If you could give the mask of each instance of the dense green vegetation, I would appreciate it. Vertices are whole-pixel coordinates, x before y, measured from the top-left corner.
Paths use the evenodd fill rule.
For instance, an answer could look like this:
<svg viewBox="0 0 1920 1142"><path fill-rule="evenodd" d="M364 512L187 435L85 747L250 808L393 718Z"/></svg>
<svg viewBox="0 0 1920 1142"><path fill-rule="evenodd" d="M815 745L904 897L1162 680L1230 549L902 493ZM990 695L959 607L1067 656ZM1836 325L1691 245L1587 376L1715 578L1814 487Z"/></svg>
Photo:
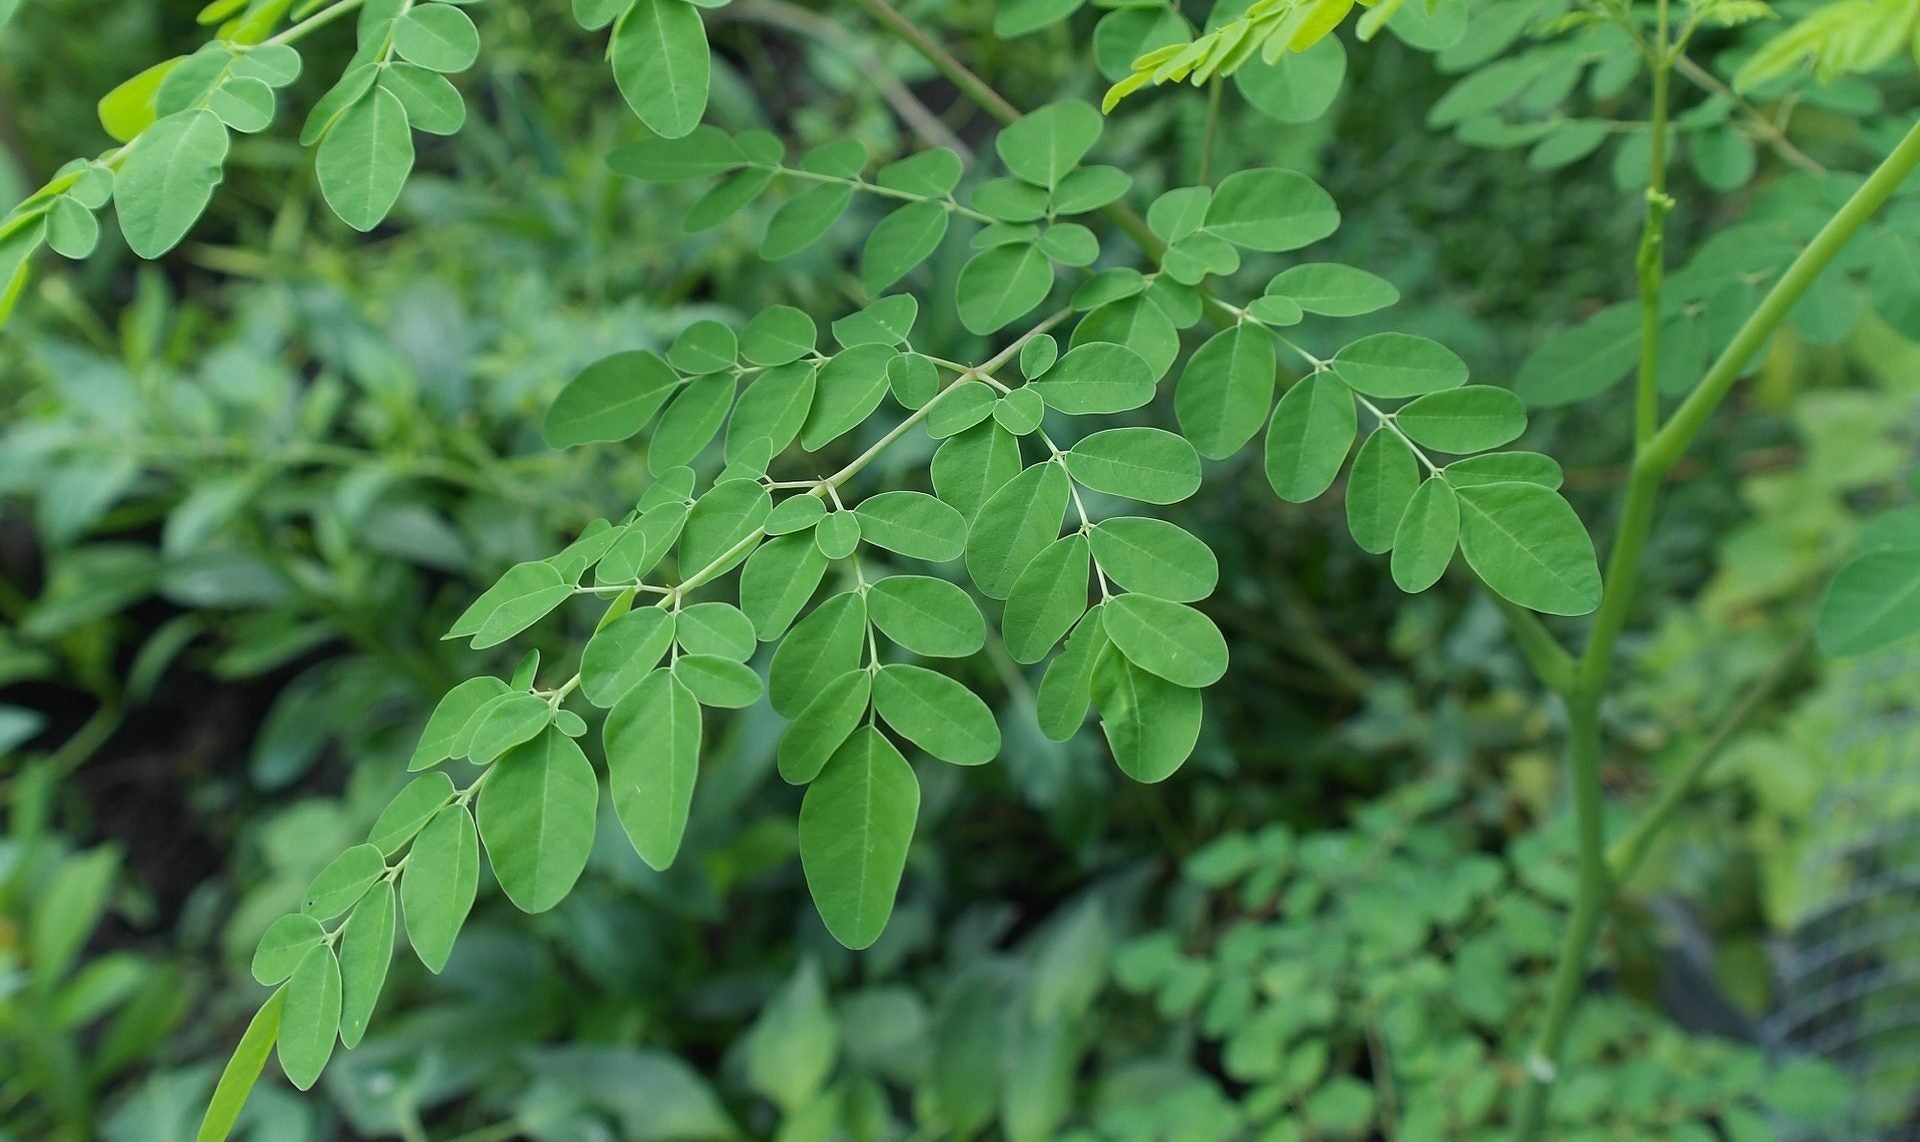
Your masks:
<svg viewBox="0 0 1920 1142"><path fill-rule="evenodd" d="M1826 796L1902 760L1859 713L1911 710L1911 636L1920 631L1920 513L1914 508L1920 257L1912 4L1509 0L947 3L599 0L519 6L428 0L219 0L206 7L0 4L4 306L0 515L0 1138L879 1139L1789 1138L1888 1128L1912 1118L1919 1059L1850 1070L1760 1025L1795 999L1780 958L1870 866L1817 859L1836 842ZM1897 997L1862 992L1829 1018L1897 1019ZM1904 821L1912 793L1875 799L1873 821ZM1857 953L1900 963L1911 936Z"/></svg>

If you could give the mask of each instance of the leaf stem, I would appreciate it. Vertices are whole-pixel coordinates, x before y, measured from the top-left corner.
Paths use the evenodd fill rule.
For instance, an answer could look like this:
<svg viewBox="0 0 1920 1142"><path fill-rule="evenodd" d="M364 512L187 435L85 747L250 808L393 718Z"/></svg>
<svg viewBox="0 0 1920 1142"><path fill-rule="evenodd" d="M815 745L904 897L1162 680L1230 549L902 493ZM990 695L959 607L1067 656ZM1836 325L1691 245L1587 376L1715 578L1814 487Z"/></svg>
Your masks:
<svg viewBox="0 0 1920 1142"><path fill-rule="evenodd" d="M1775 664L1742 695L1710 734L1620 839L1608 849L1608 865L1616 886L1630 879L1658 836L1683 802L1693 793L1723 749L1765 699L1778 689L1799 663L1814 642L1811 630L1792 641Z"/></svg>
<svg viewBox="0 0 1920 1142"><path fill-rule="evenodd" d="M914 202L937 202L950 212L987 225L994 224L997 220L988 214L960 204L950 196L934 197L883 186L858 178L850 178L807 170L776 163L762 167L783 176L846 185L864 193Z"/></svg>

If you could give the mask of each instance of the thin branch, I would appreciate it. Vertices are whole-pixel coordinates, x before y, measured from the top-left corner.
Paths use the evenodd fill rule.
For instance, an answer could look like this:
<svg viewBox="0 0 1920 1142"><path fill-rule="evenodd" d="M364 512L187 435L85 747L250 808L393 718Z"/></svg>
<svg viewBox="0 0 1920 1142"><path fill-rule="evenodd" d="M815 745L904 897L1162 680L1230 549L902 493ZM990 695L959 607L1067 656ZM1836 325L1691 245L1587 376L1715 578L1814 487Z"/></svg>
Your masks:
<svg viewBox="0 0 1920 1142"><path fill-rule="evenodd" d="M1771 668L1748 689L1725 715L1707 739L1658 793L1655 799L1609 851L1608 862L1615 885L1630 879L1678 808L1693 794L1720 753L1766 699L1775 692L1792 673L1813 643L1811 630L1794 641Z"/></svg>
<svg viewBox="0 0 1920 1142"><path fill-rule="evenodd" d="M746 0L713 11L713 19L735 18L784 29L813 39L852 58L870 82L895 111L928 145L952 149L969 167L975 159L971 149L872 53L867 51L839 25L815 13L783 0Z"/></svg>
<svg viewBox="0 0 1920 1142"><path fill-rule="evenodd" d="M1674 69L1695 85L1710 93L1735 102L1748 117L1763 138L1785 161L1802 170L1820 177L1830 174L1828 168L1803 152L1789 139L1782 128L1711 73L1683 53L1675 53Z"/></svg>

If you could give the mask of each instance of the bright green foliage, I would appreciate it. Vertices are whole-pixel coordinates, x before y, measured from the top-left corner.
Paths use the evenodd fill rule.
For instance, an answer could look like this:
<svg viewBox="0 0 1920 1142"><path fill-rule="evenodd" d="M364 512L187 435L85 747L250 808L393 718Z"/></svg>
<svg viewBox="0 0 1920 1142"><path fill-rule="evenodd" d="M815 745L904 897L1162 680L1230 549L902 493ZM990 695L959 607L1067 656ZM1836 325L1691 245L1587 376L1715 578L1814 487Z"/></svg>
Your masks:
<svg viewBox="0 0 1920 1142"><path fill-rule="evenodd" d="M525 912L544 912L565 897L584 868L593 837L598 790L597 777L578 746L556 728L549 728L532 740L512 749L495 764L477 802L478 827L496 877L509 898Z"/></svg>
<svg viewBox="0 0 1920 1142"><path fill-rule="evenodd" d="M698 124L707 102L710 79L710 61L704 26L696 7L678 0L633 0L615 22L610 53L615 78L623 96L641 120L662 137L674 138L689 134Z"/></svg>
<svg viewBox="0 0 1920 1142"><path fill-rule="evenodd" d="M879 939L903 884L925 776L994 760L1004 741L987 693L1028 693L1042 734L1066 742L1094 712L1115 766L1135 782L1168 780L1196 750L1208 688L1230 669L1220 562L1188 529L1150 513L1203 494L1203 458L1228 469L1266 426L1260 462L1275 493L1297 504L1342 484L1348 530L1406 592L1424 591L1462 562L1502 599L1548 615L1586 615L1602 598L1594 548L1545 455L1508 450L1528 429L1527 411L1595 396L1632 372L1641 330L1636 308L1604 309L1533 353L1508 388L1476 383L1446 344L1394 328L1395 285L1310 248L1337 232L1341 211L1311 176L1279 166L1223 171L1132 204L1129 173L1091 161L1123 144L1091 104L1065 99L1016 118L991 141L914 149L877 133L797 151L767 128L728 132L703 122L713 77L701 6L678 0L580 0L580 25L606 32L613 80L650 133L607 157L614 174L687 190L686 232L750 228L762 259L792 261L765 289L789 302L742 314L730 297L685 320L634 322L575 358L570 344L533 383L558 382L542 428L549 447L643 457L649 477L551 557L516 550L490 566L508 568L447 631L477 652L532 635L546 655L454 685L426 723L409 768L433 771L401 788L369 836L322 872L299 913L274 922L253 963L263 982L287 984L279 1050L295 1081L313 1082L333 1045L365 1034L399 928L428 969L441 971L478 892L480 844L510 902L531 913L556 907L574 889L594 840L602 762L615 816L644 864L667 870L718 781L701 782L734 711L765 704L779 717L778 773L804 790L796 837L806 879L829 933L853 949ZM1172 8L1118 4L1100 15L1094 50L1119 97L1146 85L1192 79L1287 123L1315 119L1338 97L1348 50L1331 34L1357 8L1362 42L1384 28L1467 75L1429 116L1477 145L1525 145L1536 170L1574 164L1638 130L1567 106L1617 96L1623 48L1577 21L1529 34L1519 6L1260 0L1225 7L1201 30ZM132 140L121 155L77 167L7 222L7 259L43 243L78 257L98 241L94 212L111 199L135 252L152 257L182 240L220 179L230 132L263 129L300 58L279 44L198 53L113 100L111 122ZM474 65L480 37L461 8L437 3L368 6L353 61L306 119L321 194L347 224L366 231L388 220L414 164L413 133L458 131L466 104L448 74ZM1755 285L1773 279L1809 237L1805 212L1779 207L1675 274L1657 312L1687 360L1660 384L1678 393L1728 341ZM818 972L804 966L769 1010L741 1059L750 1084L796 1121L821 1111L837 1050ZM1317 1086L1326 1047L1298 1058L1271 1028L1228 1048L1226 1068L1331 1137L1373 1130L1378 1104L1352 1081ZM1911 543L1874 541L1837 580L1821 626L1831 649L1867 649L1914 626ZM1735 188L1753 173L1753 140L1728 106L1676 127L1702 180ZM1890 239L1794 322L1818 336L1848 316L1852 273L1894 301L1920 258ZM942 1079L927 1096L948 1129L982 1128L1031 1076L1011 1062L1002 1092ZM994 7L999 34L1022 35L1066 20L1079 3L1020 0ZM956 1057L992 1038L996 1005L956 1003L940 1016ZM1392 908L1358 903L1366 938L1401 939ZM1092 1002L1057 975L1034 1005L1051 1013ZM1052 1137L1062 1112L1026 1107L1029 1138ZM680 191L621 188L658 208ZM749 124L734 93L720 120Z"/></svg>
<svg viewBox="0 0 1920 1142"><path fill-rule="evenodd" d="M870 726L857 730L834 754L808 788L799 816L799 844L809 886L829 931L844 945L857 949L871 945L884 929L904 867L920 802L919 784L904 756L876 729Z"/></svg>
<svg viewBox="0 0 1920 1142"><path fill-rule="evenodd" d="M701 735L700 707L691 689L673 673L655 669L615 704L607 719L604 741L615 810L637 853L651 866L662 869L670 865L681 844L698 772Z"/></svg>
<svg viewBox="0 0 1920 1142"><path fill-rule="evenodd" d="M289 1080L301 1090L309 1089L317 1080L333 1052L341 1015L342 987L340 967L332 947L323 944L306 951L286 985L286 995L277 1042L278 1059Z"/></svg>
<svg viewBox="0 0 1920 1142"><path fill-rule="evenodd" d="M442 809L422 831L411 847L409 860L401 880L401 899L409 942L424 965L436 973L443 968L474 901L479 869L478 833L469 810L462 804Z"/></svg>

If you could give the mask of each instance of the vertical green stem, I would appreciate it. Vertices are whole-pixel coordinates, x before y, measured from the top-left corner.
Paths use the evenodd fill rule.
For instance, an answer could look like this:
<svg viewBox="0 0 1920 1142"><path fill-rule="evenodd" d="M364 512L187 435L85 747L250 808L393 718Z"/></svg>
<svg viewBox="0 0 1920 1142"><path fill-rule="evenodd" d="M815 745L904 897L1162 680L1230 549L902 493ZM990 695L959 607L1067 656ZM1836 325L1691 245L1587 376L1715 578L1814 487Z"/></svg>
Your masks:
<svg viewBox="0 0 1920 1142"><path fill-rule="evenodd" d="M1649 182L1645 197L1645 217L1636 262L1640 291L1641 325L1641 354L1636 386L1635 449L1642 448L1658 428L1658 400L1657 387L1661 294L1664 265L1664 234L1666 218L1674 203L1666 191L1667 145L1669 110L1669 84L1673 47L1669 42L1669 0L1658 0L1652 66L1652 99Z"/></svg>
<svg viewBox="0 0 1920 1142"><path fill-rule="evenodd" d="M1598 698L1589 697L1569 698L1569 755L1574 783L1577 842L1580 855L1575 903L1564 938L1540 1032L1524 1063L1529 1084L1523 1089L1514 1138L1524 1141L1538 1137L1586 970L1612 890L1604 855L1600 785L1601 748Z"/></svg>
<svg viewBox="0 0 1920 1142"><path fill-rule="evenodd" d="M1539 1137L1566 1033L1612 888L1600 831L1601 810L1599 704L1610 677L1614 650L1633 601L1640 561L1653 520L1661 484L1734 385L1805 292L1894 191L1920 164L1920 124L1916 124L1808 245L1774 285L1674 415L1638 448L1606 574L1604 594L1571 686L1563 692L1569 715L1569 745L1580 846L1579 893L1561 958L1556 967L1541 1030L1528 1060L1529 1085L1523 1094L1514 1139L1529 1142Z"/></svg>

